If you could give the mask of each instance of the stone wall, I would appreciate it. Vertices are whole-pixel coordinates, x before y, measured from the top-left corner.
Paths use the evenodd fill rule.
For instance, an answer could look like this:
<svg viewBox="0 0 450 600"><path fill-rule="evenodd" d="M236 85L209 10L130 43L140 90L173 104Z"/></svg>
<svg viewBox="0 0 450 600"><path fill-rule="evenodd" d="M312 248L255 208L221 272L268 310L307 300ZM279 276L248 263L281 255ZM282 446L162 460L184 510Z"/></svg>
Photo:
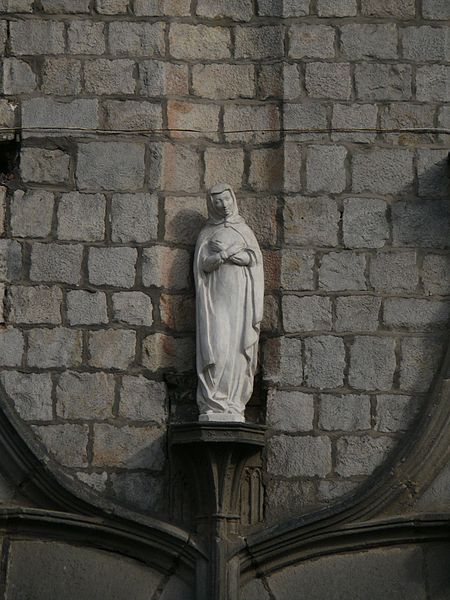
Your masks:
<svg viewBox="0 0 450 600"><path fill-rule="evenodd" d="M120 503L166 516L169 472L165 433L168 421L195 417L194 320L191 257L196 235L205 217L205 189L223 179L236 187L242 214L255 231L265 255L266 305L261 346L261 367L249 416L269 423L269 445L263 460L267 518L274 520L325 504L352 489L374 471L413 422L436 375L448 337L450 275L447 167L450 119L449 10L444 0L284 0L1 0L0 46L3 70L0 115L4 140L21 131L20 166L2 174L0 287L4 298L0 348L1 382L15 410L69 475Z"/></svg>

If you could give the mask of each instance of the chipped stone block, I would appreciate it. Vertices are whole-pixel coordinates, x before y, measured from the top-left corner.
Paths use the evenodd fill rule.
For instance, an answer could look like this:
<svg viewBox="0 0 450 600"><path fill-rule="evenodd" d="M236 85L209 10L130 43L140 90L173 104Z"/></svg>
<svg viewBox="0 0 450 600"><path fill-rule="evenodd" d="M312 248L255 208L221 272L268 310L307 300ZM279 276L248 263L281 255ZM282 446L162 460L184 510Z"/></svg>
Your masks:
<svg viewBox="0 0 450 600"><path fill-rule="evenodd" d="M61 374L56 387L56 410L59 417L66 419L106 419L112 416L112 409L114 401L114 395L115 383L112 375L104 373L88 373L70 372L68 371Z"/></svg>
<svg viewBox="0 0 450 600"><path fill-rule="evenodd" d="M73 367L78 366L81 362L82 343L81 332L72 330L65 328L55 328L51 329L34 329L29 332L28 340L27 364L32 367L44 368Z"/></svg>

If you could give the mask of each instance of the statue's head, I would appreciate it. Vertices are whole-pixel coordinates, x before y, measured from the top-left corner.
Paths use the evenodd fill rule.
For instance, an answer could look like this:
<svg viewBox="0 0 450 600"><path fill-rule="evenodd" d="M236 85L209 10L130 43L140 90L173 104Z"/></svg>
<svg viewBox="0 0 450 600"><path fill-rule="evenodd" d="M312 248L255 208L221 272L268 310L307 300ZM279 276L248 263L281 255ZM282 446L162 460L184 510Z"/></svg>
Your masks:
<svg viewBox="0 0 450 600"><path fill-rule="evenodd" d="M236 198L233 190L230 184L220 183L214 186L209 190L208 197L208 213L211 219L227 219L238 214L238 210Z"/></svg>

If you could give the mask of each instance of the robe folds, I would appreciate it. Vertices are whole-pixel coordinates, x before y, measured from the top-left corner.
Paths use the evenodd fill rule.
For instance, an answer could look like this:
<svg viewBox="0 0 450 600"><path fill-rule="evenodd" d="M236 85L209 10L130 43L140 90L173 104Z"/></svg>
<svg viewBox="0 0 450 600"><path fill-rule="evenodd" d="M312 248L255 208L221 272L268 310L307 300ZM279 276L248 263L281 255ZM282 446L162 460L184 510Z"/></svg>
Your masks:
<svg viewBox="0 0 450 600"><path fill-rule="evenodd" d="M264 281L262 255L257 241L252 231L238 214L228 219L217 220L209 219L198 237L194 259L194 273L196 290L197 346L197 366L198 378L197 401L201 414L230 415L244 421L244 409L252 393L257 361L259 333L263 312ZM209 272L205 270L205 261L216 253L210 247L210 241L219 241L234 254L216 269Z"/></svg>

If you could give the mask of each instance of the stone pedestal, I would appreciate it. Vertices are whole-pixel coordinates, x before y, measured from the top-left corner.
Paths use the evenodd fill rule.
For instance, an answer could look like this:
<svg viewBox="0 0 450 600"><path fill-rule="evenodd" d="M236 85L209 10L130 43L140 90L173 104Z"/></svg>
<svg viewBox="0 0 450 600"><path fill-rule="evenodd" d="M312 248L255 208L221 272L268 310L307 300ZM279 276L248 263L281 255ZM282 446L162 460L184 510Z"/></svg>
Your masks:
<svg viewBox="0 0 450 600"><path fill-rule="evenodd" d="M265 442L265 428L259 425L240 423L195 423L172 425L170 432L170 444L172 452L177 453L179 459L184 461L193 481L195 492L195 513L198 533L207 539L210 549L209 573L203 579L205 584L204 595L205 600L231 600L238 597L239 578L236 569L239 567L229 560L233 553L233 549L241 543L239 502L242 473L249 458L261 450Z"/></svg>

